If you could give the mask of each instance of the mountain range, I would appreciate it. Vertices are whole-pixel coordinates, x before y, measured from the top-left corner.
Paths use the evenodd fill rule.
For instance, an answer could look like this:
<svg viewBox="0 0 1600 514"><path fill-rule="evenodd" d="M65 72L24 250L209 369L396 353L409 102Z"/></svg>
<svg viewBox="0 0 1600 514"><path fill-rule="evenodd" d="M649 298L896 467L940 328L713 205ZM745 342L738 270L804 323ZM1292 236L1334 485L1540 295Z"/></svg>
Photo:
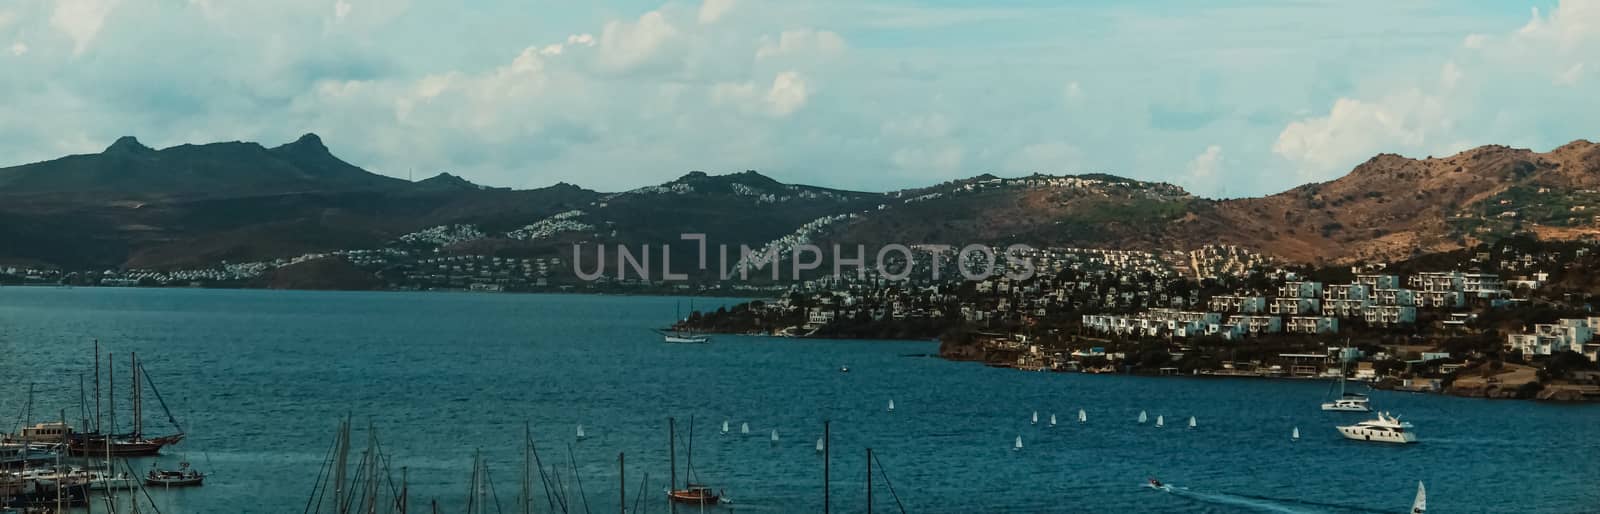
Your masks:
<svg viewBox="0 0 1600 514"><path fill-rule="evenodd" d="M1545 153L1488 145L1447 157L1415 159L1389 154L1375 156L1343 177L1263 197L1221 200L1197 197L1176 186L1100 174L1003 178L987 175L903 191L861 192L782 183L754 171L722 175L692 172L664 184L608 194L565 183L527 191L484 187L445 172L417 183L373 173L337 158L316 134L307 134L293 142L271 148L252 142L226 142L153 149L125 136L98 154L75 155L0 170L0 263L55 266L67 269L177 268L271 259L332 250L379 248L430 227L471 225L483 236L448 243L440 251L515 256L558 254L578 241L632 244L675 242L681 233L706 233L711 243L758 246L781 240L874 244L890 242L964 244L978 242L1184 251L1208 244L1236 244L1289 262L1326 263L1397 260L1419 253L1451 250L1525 230L1553 240L1599 236L1600 146L1580 139Z"/></svg>

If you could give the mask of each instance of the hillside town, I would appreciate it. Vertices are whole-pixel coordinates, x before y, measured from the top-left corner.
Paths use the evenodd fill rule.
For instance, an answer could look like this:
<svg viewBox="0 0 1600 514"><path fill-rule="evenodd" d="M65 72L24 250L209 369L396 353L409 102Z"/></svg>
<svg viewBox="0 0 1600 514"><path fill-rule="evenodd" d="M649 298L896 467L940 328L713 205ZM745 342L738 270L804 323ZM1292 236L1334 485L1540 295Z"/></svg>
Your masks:
<svg viewBox="0 0 1600 514"><path fill-rule="evenodd" d="M1481 396L1595 398L1600 391L1590 370L1600 358L1600 317L1591 313L1595 292L1574 290L1571 284L1594 256L1592 245L1518 245L1514 241L1464 253L1451 269L1413 269L1424 262L1317 269L1282 266L1236 248L1213 246L1187 254L1085 249L1053 249L1030 256L1043 271L1032 281L995 277L975 282L922 283L818 282L800 285L783 297L689 317L683 324L710 331L760 333L799 337L940 338L944 357L1028 370L1277 377L1325 377L1349 366L1351 373L1381 386Z"/></svg>

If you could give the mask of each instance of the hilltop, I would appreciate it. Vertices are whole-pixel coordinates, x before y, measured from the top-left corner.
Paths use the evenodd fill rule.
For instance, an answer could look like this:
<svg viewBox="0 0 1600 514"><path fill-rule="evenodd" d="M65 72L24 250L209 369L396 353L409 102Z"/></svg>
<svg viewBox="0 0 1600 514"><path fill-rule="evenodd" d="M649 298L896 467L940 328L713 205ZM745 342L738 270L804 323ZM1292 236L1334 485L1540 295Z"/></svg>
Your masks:
<svg viewBox="0 0 1600 514"><path fill-rule="evenodd" d="M566 183L532 190L490 189L446 172L416 183L373 173L337 158L318 135L270 148L251 141L185 145L155 150L127 136L98 152L0 169L0 237L10 243L0 250L0 263L86 268L173 268L294 257L310 253L428 244L446 254L518 257L569 255L573 242L638 245L671 243L674 263L694 258L679 234L706 233L709 245L784 247L799 242L877 245L885 243L1002 244L1115 248L1161 251L1194 249L1210 244L1233 244L1290 262L1327 264L1401 260L1418 254L1453 250L1527 231L1549 240L1589 238L1600 233L1592 207L1600 204L1600 145L1579 140L1544 153L1489 145L1446 157L1416 159L1390 154L1377 155L1344 177L1258 198L1214 200L1194 196L1175 185L1097 174L1004 178L987 175L887 193L850 191L782 182L752 170L720 175L695 170L665 183L618 192L599 192Z"/></svg>

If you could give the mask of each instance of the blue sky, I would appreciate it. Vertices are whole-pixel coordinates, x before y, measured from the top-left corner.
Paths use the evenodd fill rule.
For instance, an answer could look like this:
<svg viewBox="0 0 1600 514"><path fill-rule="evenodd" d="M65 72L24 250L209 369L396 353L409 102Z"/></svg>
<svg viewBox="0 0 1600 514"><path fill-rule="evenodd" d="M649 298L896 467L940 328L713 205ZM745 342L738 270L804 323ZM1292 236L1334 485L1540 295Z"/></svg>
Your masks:
<svg viewBox="0 0 1600 514"><path fill-rule="evenodd" d="M603 190L622 190L668 180L692 169L719 173L757 169L784 181L869 190L919 186L988 172L998 174L1105 172L1179 184L1200 195L1232 197L1270 194L1301 183L1334 179L1374 154L1443 155L1486 143L1546 150L1577 138L1600 138L1600 0L1517 1L1006 1L725 0L593 2L483 0L459 4L408 0L12 0L0 8L0 165L99 151L123 134L157 147L222 140L254 140L273 146L316 131L340 157L372 170L400 177L449 171L492 186L537 187L563 181Z"/></svg>

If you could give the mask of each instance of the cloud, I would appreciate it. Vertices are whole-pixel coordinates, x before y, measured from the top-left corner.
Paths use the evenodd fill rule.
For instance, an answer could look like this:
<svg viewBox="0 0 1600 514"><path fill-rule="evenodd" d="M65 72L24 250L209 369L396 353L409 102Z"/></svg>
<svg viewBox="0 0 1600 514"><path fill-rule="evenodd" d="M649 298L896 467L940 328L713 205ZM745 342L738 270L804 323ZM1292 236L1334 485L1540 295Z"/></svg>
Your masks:
<svg viewBox="0 0 1600 514"><path fill-rule="evenodd" d="M716 22L733 9L736 0L704 0L698 12L698 21L702 24L708 24Z"/></svg>
<svg viewBox="0 0 1600 514"><path fill-rule="evenodd" d="M679 36L679 32L660 11L652 11L640 16L637 20L632 22L616 20L606 23L598 40L600 64L606 69L615 72L627 72L652 64L655 58L668 54L663 50L673 39Z"/></svg>
<svg viewBox="0 0 1600 514"><path fill-rule="evenodd" d="M337 0L334 5L334 15L336 20L341 21L345 19L350 13L352 9L352 5L344 0Z"/></svg>
<svg viewBox="0 0 1600 514"><path fill-rule="evenodd" d="M787 117L804 106L810 95L809 87L805 79L796 71L785 71L774 76L770 86L764 90L759 89L754 82L722 83L713 87L711 96L716 103L734 105L747 112L765 114L777 117Z"/></svg>
<svg viewBox="0 0 1600 514"><path fill-rule="evenodd" d="M887 121L880 127L880 133L887 136L904 139L932 139L950 136L954 130L954 122L944 115L939 113L932 113Z"/></svg>
<svg viewBox="0 0 1600 514"><path fill-rule="evenodd" d="M1199 182L1208 182L1218 176L1224 161L1222 149L1219 145L1210 145L1203 152L1192 159L1187 166L1188 179Z"/></svg>
<svg viewBox="0 0 1600 514"><path fill-rule="evenodd" d="M1453 62L1446 62L1441 69L1440 80L1440 85L1445 89L1453 88L1460 80L1463 74L1459 67Z"/></svg>
<svg viewBox="0 0 1600 514"><path fill-rule="evenodd" d="M1580 62L1574 64L1556 76L1553 83L1558 86L1572 86L1577 84L1581 78L1584 68L1584 63Z"/></svg>
<svg viewBox="0 0 1600 514"><path fill-rule="evenodd" d="M1077 103L1083 98L1084 94L1079 82L1075 81L1070 81L1063 87L1063 99L1069 106Z"/></svg>
<svg viewBox="0 0 1600 514"><path fill-rule="evenodd" d="M824 30L804 29L784 30L775 41L765 36L755 55L757 59L769 59L789 55L803 54L807 55L824 56L838 53L844 50L846 46L845 40L836 33Z"/></svg>
<svg viewBox="0 0 1600 514"><path fill-rule="evenodd" d="M1300 163L1301 178L1308 180L1321 180L1377 153L1402 148L1417 148L1430 141L1429 136L1447 128L1448 121L1439 98L1411 90L1373 102L1350 98L1339 98L1327 115L1292 122L1282 130L1272 148L1273 152L1291 161Z"/></svg>
<svg viewBox="0 0 1600 514"><path fill-rule="evenodd" d="M10 45L8 49L13 56L21 56L25 54L29 51L29 47L25 43L18 41Z"/></svg>
<svg viewBox="0 0 1600 514"><path fill-rule="evenodd" d="M935 177L947 177L962 170L964 150L960 144L940 144L938 145L924 145L897 149L891 154L890 159L894 166L902 170L915 172L926 175L931 174Z"/></svg>
<svg viewBox="0 0 1600 514"><path fill-rule="evenodd" d="M73 55L80 55L86 50L101 30L106 18L116 7L120 0L58 0L50 19L51 25L69 37L74 43Z"/></svg>

